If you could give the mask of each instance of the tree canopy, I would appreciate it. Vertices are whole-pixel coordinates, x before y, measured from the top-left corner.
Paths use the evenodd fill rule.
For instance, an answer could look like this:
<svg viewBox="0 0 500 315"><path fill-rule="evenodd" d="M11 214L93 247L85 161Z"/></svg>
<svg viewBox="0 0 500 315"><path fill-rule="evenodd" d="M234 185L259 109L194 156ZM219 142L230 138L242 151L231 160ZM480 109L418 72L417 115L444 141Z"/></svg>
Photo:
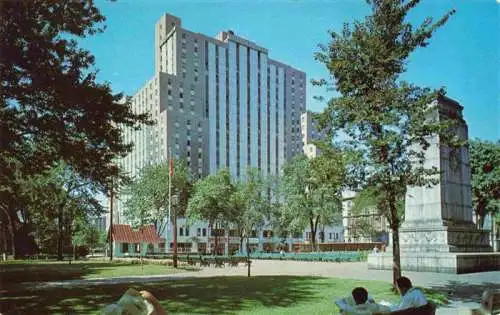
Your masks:
<svg viewBox="0 0 500 315"><path fill-rule="evenodd" d="M280 212L282 224L288 226L290 232L300 231L307 227L311 230L311 241L314 248L316 245L316 233L319 225L330 225L336 221L340 221L341 215L341 189L343 184L345 171L342 154L326 146L321 148L321 155L317 157L310 159L303 155L297 156L285 164L281 181L281 188L280 190L283 201Z"/></svg>
<svg viewBox="0 0 500 315"><path fill-rule="evenodd" d="M500 141L495 142L485 141L477 139L472 139L469 144L470 163L472 176L472 188L473 206L479 218L478 223L479 227L483 228L484 218L489 213L496 215L499 211L500 207Z"/></svg>
<svg viewBox="0 0 500 315"><path fill-rule="evenodd" d="M135 226L141 226L145 224L154 224L157 231L158 235L162 235L167 225L169 197L169 162L159 164L146 166L140 173L139 178L133 180L131 184L123 190L126 194L125 209L124 214L131 223ZM172 197L177 202L172 202L172 209L175 209L178 216L185 215L189 197L193 186L192 179L189 168L184 160L175 160L173 163L173 173L171 181L172 187Z"/></svg>
<svg viewBox="0 0 500 315"><path fill-rule="evenodd" d="M270 222L271 208L267 189L270 185L265 178L263 178L257 169L249 168L246 175L245 180L233 184L235 188L233 193L230 198L231 209L230 210L230 222L236 226L238 230L240 238L240 245L243 245L243 238L251 237L252 231L263 227L265 224Z"/></svg>
<svg viewBox="0 0 500 315"><path fill-rule="evenodd" d="M122 94L113 92L109 83L99 83L96 79L95 57L88 51L79 47L78 40L104 31L105 18L91 0L77 1L52 1L34 0L29 1L6 1L1 3L0 36L0 78L2 87L0 91L0 166L0 207L2 223L7 222L13 238L14 225L20 224L15 214L20 203L19 186L28 176L48 170L60 161L66 162L75 173L98 184L101 191L109 189L112 179L121 174L113 159L126 155L132 148L132 144L123 142L122 127L139 129L142 124L152 124L145 114L135 114Z"/></svg>
<svg viewBox="0 0 500 315"><path fill-rule="evenodd" d="M427 46L434 32L446 23L455 10L448 11L436 21L429 17L416 27L408 21L408 14L419 4L420 0L367 0L372 13L363 20L345 24L341 32L330 32L331 39L329 45L321 45L315 59L325 65L330 74L330 80L322 79L313 83L336 89L341 95L330 100L324 112L322 123L328 125L332 131L342 131L346 136L346 140L340 142L345 149L358 152L357 156L364 160L364 178L359 180L376 186L381 195L378 208L386 214L393 233L394 280L400 276L399 239L398 230L401 222L397 210L397 202L404 197L408 185L423 185L436 182L437 169L424 167L424 150L428 149L430 136L439 135L441 140L454 144L449 122L429 118L437 114L435 107L431 106L444 93L444 89L438 90L419 87L405 81L399 76L407 70L408 58L416 49Z"/></svg>
<svg viewBox="0 0 500 315"><path fill-rule="evenodd" d="M208 221L210 225L214 226L214 224L219 223L228 224L231 219L231 210L233 207L231 197L235 190L229 171L226 169L220 169L214 174L209 175L195 183L193 193L189 201L187 211L187 215L190 220L204 220Z"/></svg>

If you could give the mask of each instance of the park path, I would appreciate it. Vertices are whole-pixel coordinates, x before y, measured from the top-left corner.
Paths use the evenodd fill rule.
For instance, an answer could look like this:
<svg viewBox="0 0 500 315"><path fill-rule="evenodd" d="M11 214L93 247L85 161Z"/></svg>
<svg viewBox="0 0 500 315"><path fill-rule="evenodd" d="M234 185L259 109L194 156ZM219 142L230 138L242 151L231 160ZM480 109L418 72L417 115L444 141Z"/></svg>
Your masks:
<svg viewBox="0 0 500 315"><path fill-rule="evenodd" d="M483 291L487 289L500 289L500 271L488 272L458 275L454 274L427 273L419 272L404 272L405 276L409 277L415 285L430 288L438 288L449 292L450 305L439 308L437 314L443 315L450 314L469 314L469 309L477 306ZM361 280L376 280L388 282L392 282L392 271L369 270L365 262L332 263L324 262L274 261L253 260L251 271L252 276L265 276L286 275L330 277ZM224 268L204 268L196 272L185 272L169 275L162 275L140 276L85 280L72 280L38 283L24 283L23 288L36 288L34 289L62 286L102 285L109 284L145 282L172 280L201 277L228 276L246 276L247 267L228 267Z"/></svg>

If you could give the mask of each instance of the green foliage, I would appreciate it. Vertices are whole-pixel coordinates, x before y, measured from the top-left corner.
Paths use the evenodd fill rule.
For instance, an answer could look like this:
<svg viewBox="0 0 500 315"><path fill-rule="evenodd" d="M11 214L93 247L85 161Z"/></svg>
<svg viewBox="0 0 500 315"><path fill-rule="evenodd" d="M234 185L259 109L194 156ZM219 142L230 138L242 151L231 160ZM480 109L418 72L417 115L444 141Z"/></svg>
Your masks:
<svg viewBox="0 0 500 315"><path fill-rule="evenodd" d="M165 162L160 164L146 166L141 172L139 178L133 181L125 189L128 198L125 203L125 209L124 214L132 224L137 227L146 224L154 224L159 235L162 235L167 223L169 198L169 163ZM173 175L171 180L172 186L172 209L180 216L185 214L189 197L192 189L192 177L188 166L184 160L175 160L173 163Z"/></svg>
<svg viewBox="0 0 500 315"><path fill-rule="evenodd" d="M231 195L230 200L232 210L230 214L230 222L235 224L238 228L240 237L249 237L252 230L263 227L267 219L270 219L270 206L267 192L268 184L265 179L261 177L258 170L249 168L245 180L239 182L234 184L235 188L234 193Z"/></svg>
<svg viewBox="0 0 500 315"><path fill-rule="evenodd" d="M310 227L313 246L315 246L315 237L318 225L329 225L340 220L341 212L341 196L340 194L345 172L342 154L325 145L319 149L322 151L320 156L310 159L303 155L296 156L284 165L280 193L283 198L283 204L281 208L280 219L282 225L288 226L289 231L300 231L307 227Z"/></svg>
<svg viewBox="0 0 500 315"><path fill-rule="evenodd" d="M71 244L84 245L84 241L79 239L78 235L74 238L76 232L86 227L89 217L101 215L105 210L96 198L98 187L94 182L82 178L63 162L59 162L56 166L46 172L28 177L28 180L19 183L21 190L20 194L25 202L21 215L22 220L32 233L37 244L41 251L47 253L57 249L59 257L62 257L63 246Z"/></svg>
<svg viewBox="0 0 500 315"><path fill-rule="evenodd" d="M472 177L472 186L473 206L480 219L478 222L481 228L484 222L484 218L488 213L497 214L500 208L500 141L495 142L483 141L478 139L470 140L469 146L470 162Z"/></svg>
<svg viewBox="0 0 500 315"><path fill-rule="evenodd" d="M73 245L78 245L80 246L85 245L91 250L97 247L103 247L106 243L106 232L101 231L94 226L90 224L86 223L86 224L80 228L73 237Z"/></svg>
<svg viewBox="0 0 500 315"><path fill-rule="evenodd" d="M220 169L214 174L209 175L195 183L193 193L189 201L187 209L187 216L189 220L207 220L212 227L218 223L223 224L227 224L235 217L233 210L234 208L232 203L237 200L232 198L235 191L235 187L232 183L231 176L227 169Z"/></svg>
<svg viewBox="0 0 500 315"><path fill-rule="evenodd" d="M97 83L94 55L78 46L78 40L104 31L105 18L90 0L78 1L53 1L33 0L29 1L8 1L1 4L2 18L0 22L0 78L2 87L0 95L0 220L3 226L7 226L10 242L14 243L15 228L22 225L16 214L27 201L20 196L21 185L35 175L50 169L61 160L67 163L75 174L99 184L99 190L106 191L114 177L125 178L113 162L114 158L125 156L132 148L132 143L123 143L122 127L139 128L143 123L151 124L146 115L134 113L121 94L113 94L109 83Z"/></svg>
<svg viewBox="0 0 500 315"><path fill-rule="evenodd" d="M359 234L353 237L362 236L368 238L370 238L382 232L382 230L378 230L373 224L373 217L382 217L387 214L382 212L378 209L378 205L380 202L381 194L375 186L368 186L357 193L352 201L353 203L351 210L351 215L355 224L353 234ZM397 208L398 220L404 221L404 207L405 209L404 199L399 199L396 206Z"/></svg>
<svg viewBox="0 0 500 315"><path fill-rule="evenodd" d="M305 261L312 261L335 262L343 262L366 261L367 257L360 252L309 252L305 253L251 253L250 256L253 259L280 260ZM243 255L239 254L234 257L242 257Z"/></svg>
<svg viewBox="0 0 500 315"><path fill-rule="evenodd" d="M425 185L437 183L437 169L424 167L424 150L429 147L429 136L439 135L441 141L451 146L459 145L459 141L453 133L452 122L437 119L436 107L428 105L438 100L445 101L443 89L438 91L416 86L403 80L400 75L405 72L409 55L418 48L427 46L434 32L445 23L454 12L454 9L435 22L429 17L420 25L415 27L407 21L408 14L421 1L417 0L400 1L396 0L368 0L372 13L363 20L345 25L340 33L330 32L331 40L328 46L320 46L321 51L316 54L316 59L326 66L334 82L329 82L325 80L315 81L316 84L326 84L340 92L341 96L330 100L324 112L323 125L327 125L329 130L343 132L348 138L341 144L349 151L358 152L357 157L362 159L365 165L363 177L358 179L358 184L375 186L380 195L377 207L386 215L393 232L394 259L395 277L399 276L399 244L398 231L401 221L397 209L398 200L403 199L408 185Z"/></svg>

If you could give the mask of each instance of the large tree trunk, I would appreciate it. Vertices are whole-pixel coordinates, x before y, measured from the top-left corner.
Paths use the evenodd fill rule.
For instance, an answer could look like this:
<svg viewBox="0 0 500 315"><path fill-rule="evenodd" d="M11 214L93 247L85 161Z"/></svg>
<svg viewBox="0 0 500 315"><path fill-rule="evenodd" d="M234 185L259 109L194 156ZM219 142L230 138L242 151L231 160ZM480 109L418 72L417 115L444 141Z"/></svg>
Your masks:
<svg viewBox="0 0 500 315"><path fill-rule="evenodd" d="M314 233L315 247L315 251L319 251L319 245L318 245L316 236L318 229L319 221L320 217L319 214L316 218L315 222Z"/></svg>
<svg viewBox="0 0 500 315"><path fill-rule="evenodd" d="M497 237L496 218L495 214L492 214L491 219L492 217L491 223L492 221L492 226L491 230L492 232L491 234L493 251L496 252L498 251Z"/></svg>
<svg viewBox="0 0 500 315"><path fill-rule="evenodd" d="M215 234L214 232L215 238L214 255L215 256L219 255L218 254L218 237L219 239L218 232L218 225L219 224L215 223Z"/></svg>
<svg viewBox="0 0 500 315"><path fill-rule="evenodd" d="M399 227L393 228L392 234L393 248L393 283L395 289L396 287L396 280L400 278L401 276L400 252L399 235L399 228L397 228Z"/></svg>
<svg viewBox="0 0 500 315"><path fill-rule="evenodd" d="M251 264L250 255L249 238L247 234L246 240L247 256L247 277L250 277L251 275Z"/></svg>
<svg viewBox="0 0 500 315"><path fill-rule="evenodd" d="M63 212L62 207L61 207L58 212L58 226L57 245L57 260L63 260L63 241L64 237L63 232Z"/></svg>
<svg viewBox="0 0 500 315"><path fill-rule="evenodd" d="M477 220L478 229L481 230L485 229L484 228L485 214L480 214Z"/></svg>
<svg viewBox="0 0 500 315"><path fill-rule="evenodd" d="M316 234L315 225L313 221L313 219L311 216L310 221L310 229L311 231L310 236L311 248L311 252L315 251L316 245Z"/></svg>
<svg viewBox="0 0 500 315"><path fill-rule="evenodd" d="M5 215L7 222L7 229L9 234L10 240L11 249L11 253L15 258L16 253L15 242L15 238L14 227L12 219L9 213L3 206L2 209ZM5 241L6 241L7 244L7 238Z"/></svg>
<svg viewBox="0 0 500 315"><path fill-rule="evenodd" d="M399 236L399 219L397 211L396 203L394 198L391 198L389 206L390 206L391 219L392 223L391 226L392 232L393 254L393 285L396 289L396 280L401 277L400 249Z"/></svg>
<svg viewBox="0 0 500 315"><path fill-rule="evenodd" d="M240 252L243 253L243 245L244 237L240 231L240 244L239 249L240 247Z"/></svg>

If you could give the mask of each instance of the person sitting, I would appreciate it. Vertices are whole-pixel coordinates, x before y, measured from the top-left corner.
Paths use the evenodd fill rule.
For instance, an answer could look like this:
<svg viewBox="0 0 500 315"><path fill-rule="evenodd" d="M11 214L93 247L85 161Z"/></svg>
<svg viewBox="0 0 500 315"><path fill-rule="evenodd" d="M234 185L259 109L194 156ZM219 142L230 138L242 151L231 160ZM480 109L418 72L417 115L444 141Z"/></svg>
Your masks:
<svg viewBox="0 0 500 315"><path fill-rule="evenodd" d="M350 315L370 315L376 313L386 313L390 311L389 307L384 306L376 303L372 298L370 298L366 289L362 287L358 287L353 289L352 294L352 300L348 299L341 299L336 301L337 306L341 309L341 314Z"/></svg>
<svg viewBox="0 0 500 315"><path fill-rule="evenodd" d="M100 312L101 315L121 315L125 314L136 315L166 315L167 313L160 304L154 295L147 291L138 291L130 287L118 301L103 308Z"/></svg>
<svg viewBox="0 0 500 315"><path fill-rule="evenodd" d="M428 304L428 301L425 296L422 290L413 287L411 282L409 278L405 277L401 277L396 280L396 286L399 293L401 297L399 304L391 308L392 311L396 311L401 310L423 306Z"/></svg>

